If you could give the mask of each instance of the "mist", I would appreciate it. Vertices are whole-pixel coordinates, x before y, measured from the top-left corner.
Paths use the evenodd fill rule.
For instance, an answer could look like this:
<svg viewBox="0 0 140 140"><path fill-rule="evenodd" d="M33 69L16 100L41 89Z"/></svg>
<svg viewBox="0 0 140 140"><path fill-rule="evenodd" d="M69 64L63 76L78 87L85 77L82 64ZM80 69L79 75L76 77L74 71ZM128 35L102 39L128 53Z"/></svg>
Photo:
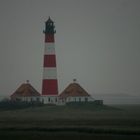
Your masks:
<svg viewBox="0 0 140 140"><path fill-rule="evenodd" d="M0 0L0 59L1 68L0 77L0 96L9 96L23 83L27 80L41 93L42 83L43 64L44 44L44 37L43 30L45 26L45 22L49 16L54 20L56 29L55 40L57 63L57 70L59 89L59 93L61 93L67 85L71 83L74 78L76 78L78 83L90 93L93 97L106 98L106 94L109 94L117 96L120 94L125 94L125 97L130 96L131 96L129 103L136 103L131 97L140 97L140 54L140 15L139 17L140 9L140 1L138 0L85 0L70 1L62 0L56 1L58 0L11 0L13 1L5 0ZM113 101L110 97L108 103ZM122 102L126 101L126 97L123 101L117 100Z"/></svg>

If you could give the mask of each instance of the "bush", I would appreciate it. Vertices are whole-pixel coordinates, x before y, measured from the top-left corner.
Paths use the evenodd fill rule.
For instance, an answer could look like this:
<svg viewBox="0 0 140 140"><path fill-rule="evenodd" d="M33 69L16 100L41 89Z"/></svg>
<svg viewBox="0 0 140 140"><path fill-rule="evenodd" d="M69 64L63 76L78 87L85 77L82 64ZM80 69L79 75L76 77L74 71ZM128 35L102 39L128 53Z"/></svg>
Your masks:
<svg viewBox="0 0 140 140"><path fill-rule="evenodd" d="M38 101L29 102L21 101L4 100L0 102L0 110L11 110L18 109L22 109L30 107L35 107L44 105L40 102Z"/></svg>

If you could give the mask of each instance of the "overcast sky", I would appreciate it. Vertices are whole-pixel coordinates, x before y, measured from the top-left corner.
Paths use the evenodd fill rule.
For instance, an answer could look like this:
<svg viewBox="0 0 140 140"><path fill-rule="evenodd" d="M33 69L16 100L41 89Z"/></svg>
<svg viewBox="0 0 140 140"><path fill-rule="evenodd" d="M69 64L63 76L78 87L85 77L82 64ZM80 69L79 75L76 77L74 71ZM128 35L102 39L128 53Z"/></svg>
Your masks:
<svg viewBox="0 0 140 140"><path fill-rule="evenodd" d="M0 95L9 95L15 91L18 87L28 79L33 86L40 92L41 92L43 65L44 43L44 37L43 30L45 26L44 22L48 19L49 15L55 21L56 31L55 36L56 40L55 44L56 48L57 62L57 68L59 87L59 93L69 84L72 82L73 78L76 78L79 83L91 94L118 93L124 93L136 95L140 95L140 0L0 0Z"/></svg>

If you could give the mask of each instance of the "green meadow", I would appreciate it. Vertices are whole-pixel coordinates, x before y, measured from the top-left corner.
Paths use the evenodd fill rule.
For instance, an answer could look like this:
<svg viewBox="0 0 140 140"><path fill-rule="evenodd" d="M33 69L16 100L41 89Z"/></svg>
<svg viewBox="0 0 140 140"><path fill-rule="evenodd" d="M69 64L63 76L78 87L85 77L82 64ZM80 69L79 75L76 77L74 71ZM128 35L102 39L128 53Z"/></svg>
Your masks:
<svg viewBox="0 0 140 140"><path fill-rule="evenodd" d="M39 107L31 107L23 109L7 110L0 110L0 136L4 139L12 139L10 138L19 139L37 139L41 138L48 139L92 139L94 138L98 140L106 139L110 140L111 139L128 139L126 140L133 139L140 139L140 105L109 105L111 106L103 105L104 106L96 105L78 105L74 105L60 106L55 106L47 105Z"/></svg>

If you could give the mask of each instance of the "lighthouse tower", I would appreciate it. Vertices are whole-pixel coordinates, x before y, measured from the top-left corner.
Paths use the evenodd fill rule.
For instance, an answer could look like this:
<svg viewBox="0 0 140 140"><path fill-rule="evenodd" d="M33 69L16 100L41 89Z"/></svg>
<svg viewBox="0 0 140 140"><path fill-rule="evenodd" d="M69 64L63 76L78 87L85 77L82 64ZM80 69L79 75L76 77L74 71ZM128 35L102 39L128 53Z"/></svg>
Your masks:
<svg viewBox="0 0 140 140"><path fill-rule="evenodd" d="M42 96L46 97L44 98L46 103L49 102L54 102L52 98L52 97L56 97L58 95L58 89L57 74L56 63L55 46L55 39L54 35L56 31L55 30L54 22L52 21L50 17L49 18L45 23L45 30L43 31L45 35L45 43L44 56L43 73L42 91ZM54 99L57 100L56 98Z"/></svg>

